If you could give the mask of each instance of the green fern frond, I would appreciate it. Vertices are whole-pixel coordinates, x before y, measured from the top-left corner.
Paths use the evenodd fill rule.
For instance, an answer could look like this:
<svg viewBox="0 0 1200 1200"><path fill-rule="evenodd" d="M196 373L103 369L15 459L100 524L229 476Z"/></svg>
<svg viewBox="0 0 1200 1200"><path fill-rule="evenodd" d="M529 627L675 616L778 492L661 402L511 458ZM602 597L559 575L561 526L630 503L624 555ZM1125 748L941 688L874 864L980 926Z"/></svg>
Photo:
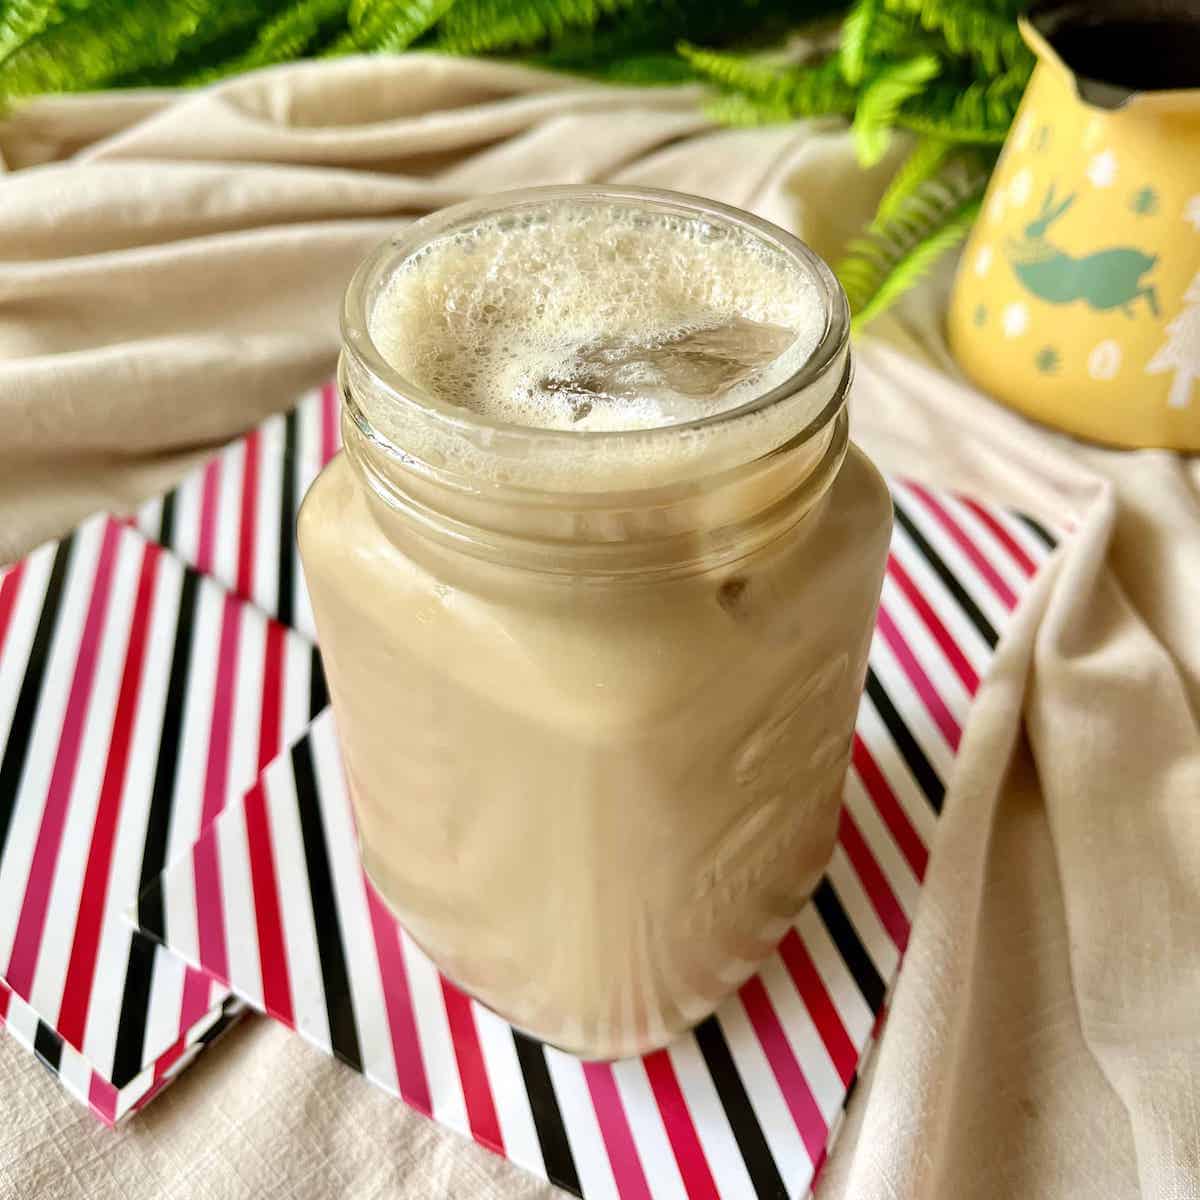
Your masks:
<svg viewBox="0 0 1200 1200"><path fill-rule="evenodd" d="M264 4L246 0L124 0L93 0L60 9L61 18L11 51L0 65L0 96L8 99L42 93L86 90L150 67L170 66L182 52L198 45L209 44L262 16Z"/></svg>
<svg viewBox="0 0 1200 1200"><path fill-rule="evenodd" d="M851 113L857 101L856 91L842 77L837 57L833 56L815 65L784 67L769 65L760 60L734 54L708 50L680 42L677 50L695 69L698 75L773 111L781 111L792 117Z"/></svg>
<svg viewBox="0 0 1200 1200"><path fill-rule="evenodd" d="M328 29L346 18L347 0L299 0L263 26L248 49L232 59L218 62L184 79L183 83L205 83L224 76L298 58Z"/></svg>
<svg viewBox="0 0 1200 1200"><path fill-rule="evenodd" d="M886 151L897 116L903 104L919 94L940 71L940 62L933 55L921 55L906 61L884 67L873 75L858 98L852 128L858 159L863 166L871 166L878 162Z"/></svg>
<svg viewBox="0 0 1200 1200"><path fill-rule="evenodd" d="M925 137L919 139L893 177L880 200L871 226L876 229L891 220L924 183L938 173L954 150L953 143L935 137Z"/></svg>
<svg viewBox="0 0 1200 1200"><path fill-rule="evenodd" d="M894 118L897 124L921 134L964 143L980 145L998 145L1003 142L1017 109L1029 72L1025 67L1016 67L990 82L979 81L963 87L953 84L935 84L905 103Z"/></svg>
<svg viewBox="0 0 1200 1200"><path fill-rule="evenodd" d="M325 54L333 56L366 51L401 52L435 26L452 6L455 0L350 0L348 12L349 30L332 44Z"/></svg>
<svg viewBox="0 0 1200 1200"><path fill-rule="evenodd" d="M9 0L0 7L0 61L26 41L65 19L73 11L84 7L86 0L69 0L65 3L54 0Z"/></svg>
<svg viewBox="0 0 1200 1200"><path fill-rule="evenodd" d="M852 329L859 330L894 303L899 297L917 284L943 255L966 238L980 211L981 198L977 197L965 202L949 216L941 227L911 248L893 267L879 285L874 294L852 319Z"/></svg>
<svg viewBox="0 0 1200 1200"><path fill-rule="evenodd" d="M883 0L859 0L848 13L842 25L839 58L841 73L846 82L856 86L862 83L866 76L868 59L871 53L874 29L879 19L883 14Z"/></svg>
<svg viewBox="0 0 1200 1200"><path fill-rule="evenodd" d="M638 7L638 0L459 0L448 11L439 31L438 48L449 52L469 54L531 46L559 36L571 29L593 27L603 18L623 10Z"/></svg>
<svg viewBox="0 0 1200 1200"><path fill-rule="evenodd" d="M927 31L940 34L951 54L977 59L986 71L993 74L1011 67L1031 63L1033 56L1024 43L1017 26L1010 16L990 5L971 0L882 0L891 11L914 16Z"/></svg>
<svg viewBox="0 0 1200 1200"><path fill-rule="evenodd" d="M988 176L976 161L956 160L915 189L888 220L873 227L866 235L852 240L835 270L846 292L857 324L862 325L921 277L938 255L964 234L977 210Z"/></svg>
<svg viewBox="0 0 1200 1200"><path fill-rule="evenodd" d="M734 127L755 127L786 122L793 119L793 114L787 104L751 97L739 92L719 93L705 102L703 107L705 114L718 124Z"/></svg>

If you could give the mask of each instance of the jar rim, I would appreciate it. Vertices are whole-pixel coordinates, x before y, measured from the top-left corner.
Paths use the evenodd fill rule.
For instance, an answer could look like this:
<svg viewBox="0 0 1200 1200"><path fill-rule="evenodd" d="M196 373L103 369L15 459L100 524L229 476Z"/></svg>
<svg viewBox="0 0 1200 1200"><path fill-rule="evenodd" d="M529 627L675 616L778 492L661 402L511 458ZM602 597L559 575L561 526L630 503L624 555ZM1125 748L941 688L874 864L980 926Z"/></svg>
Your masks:
<svg viewBox="0 0 1200 1200"><path fill-rule="evenodd" d="M360 264L347 287L341 312L343 350L389 400L418 411L450 433L485 439L495 450L497 438L516 447L537 444L540 449L569 446L575 453L585 446L620 448L704 434L766 410L825 378L845 358L850 332L850 314L846 295L826 262L797 237L769 221L721 202L666 189L602 185L550 185L494 193L440 209L380 243ZM808 357L785 380L736 406L689 420L647 427L616 430L555 429L505 422L442 400L387 362L370 336L370 305L380 285L398 266L435 240L502 213L573 199L585 203L625 204L665 213L713 219L743 230L769 244L807 272L822 299L825 321L820 338ZM835 387L829 399L801 428L791 432L785 441L796 445L820 433L844 404L844 393ZM411 461L411 452L393 442L355 402L349 412L361 432L387 455Z"/></svg>

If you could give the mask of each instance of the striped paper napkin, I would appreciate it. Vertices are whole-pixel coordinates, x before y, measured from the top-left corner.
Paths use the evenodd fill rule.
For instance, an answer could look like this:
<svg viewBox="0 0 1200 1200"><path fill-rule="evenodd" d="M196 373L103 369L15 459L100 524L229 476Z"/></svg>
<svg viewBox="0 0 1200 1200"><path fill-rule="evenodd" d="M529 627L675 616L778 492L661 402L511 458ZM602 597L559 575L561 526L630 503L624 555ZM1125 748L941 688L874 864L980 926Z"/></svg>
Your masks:
<svg viewBox="0 0 1200 1200"><path fill-rule="evenodd" d="M231 805L142 898L142 928L244 1001L273 1015L413 1107L585 1198L803 1196L810 1190L830 1147L898 970L967 710L1015 604L1056 545L1054 536L1036 521L972 500L893 479L897 519L845 794L838 848L825 878L770 962L710 1019L657 1054L610 1064L585 1063L522 1035L446 981L391 917L360 871L331 713L319 715L306 735L269 765L241 803ZM141 520L185 555L207 544L211 567L238 591L311 629L296 571L290 521L298 482L336 447L335 399L327 390L232 448ZM306 466L292 473L276 459L290 445Z"/></svg>
<svg viewBox="0 0 1200 1200"><path fill-rule="evenodd" d="M294 550L293 530L299 499L336 446L335 396L328 389L242 438L168 496L144 506L135 524L100 516L0 573L0 1021L108 1124L141 1106L227 1026L241 1006L226 990L132 930L122 916L167 862L179 856L230 798L240 798L263 767L325 707L324 680L311 642L285 625L312 628ZM159 923L150 897L137 912L147 924ZM248 600L279 616L276 622Z"/></svg>

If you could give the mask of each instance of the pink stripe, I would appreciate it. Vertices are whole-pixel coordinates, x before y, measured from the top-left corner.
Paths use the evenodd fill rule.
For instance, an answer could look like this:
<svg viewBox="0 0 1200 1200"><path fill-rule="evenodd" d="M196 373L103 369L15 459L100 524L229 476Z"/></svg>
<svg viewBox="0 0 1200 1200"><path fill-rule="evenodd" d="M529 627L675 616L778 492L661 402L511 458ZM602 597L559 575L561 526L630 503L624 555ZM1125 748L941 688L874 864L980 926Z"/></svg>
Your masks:
<svg viewBox="0 0 1200 1200"><path fill-rule="evenodd" d="M242 603L233 593L227 593L224 598L218 653L217 673L209 737L200 829L205 830L224 807L228 798L230 741L241 626ZM206 837L196 844L193 853L199 948L204 967L223 981L228 981L228 964L221 896L220 869L215 840ZM195 972L189 972L185 984L179 1027L182 1034L203 1015L209 1008L208 979Z"/></svg>
<svg viewBox="0 0 1200 1200"><path fill-rule="evenodd" d="M377 954L392 1044L394 1061L400 1093L406 1102L428 1115L433 1115L428 1083L425 1073L398 925L364 874L363 879Z"/></svg>
<svg viewBox="0 0 1200 1200"><path fill-rule="evenodd" d="M91 596L68 698L55 760L46 795L41 824L28 875L27 885L6 978L10 986L27 1000L31 990L77 766L111 590L111 585L121 525L111 520L106 523Z"/></svg>
<svg viewBox="0 0 1200 1200"><path fill-rule="evenodd" d="M793 927L779 945L779 952L792 979L843 1083L849 1086L857 1067L859 1055L825 986L798 932Z"/></svg>
<svg viewBox="0 0 1200 1200"><path fill-rule="evenodd" d="M261 777L246 794L243 808L252 885L265 1010L290 1027L294 1027L294 1013L285 937L283 930L277 874L263 783Z"/></svg>
<svg viewBox="0 0 1200 1200"><path fill-rule="evenodd" d="M219 855L216 837L210 832L194 845L192 853L196 906L199 961L204 970L228 986L229 980L228 961L222 897ZM209 1007L209 979L201 974L194 979L189 976L186 985L180 1025L181 1033L202 1017Z"/></svg>
<svg viewBox="0 0 1200 1200"><path fill-rule="evenodd" d="M949 535L1007 608L1012 609L1016 603L1015 594L959 524L936 498L920 484L908 480L907 486L922 502L935 519Z"/></svg>
<svg viewBox="0 0 1200 1200"><path fill-rule="evenodd" d="M321 388L321 427L322 431L321 450L321 464L325 465L338 451L338 396L336 386L332 381Z"/></svg>
<svg viewBox="0 0 1200 1200"><path fill-rule="evenodd" d="M235 595L225 594L219 643L217 673L209 742L200 829L204 830L227 803L229 784L228 780L230 739L235 693L243 604Z"/></svg>
<svg viewBox="0 0 1200 1200"><path fill-rule="evenodd" d="M88 1103L93 1110L107 1126L115 1125L118 1094L114 1085L93 1072L89 1086Z"/></svg>
<svg viewBox="0 0 1200 1200"><path fill-rule="evenodd" d="M822 1151L828 1137L827 1125L760 977L754 975L741 989L739 993L748 1016L755 1030L811 1161L815 1162Z"/></svg>
<svg viewBox="0 0 1200 1200"><path fill-rule="evenodd" d="M946 658L961 680L969 695L974 696L979 686L979 677L948 630L929 603L926 597L917 587L903 566L894 555L889 555L887 566L888 573L915 609L938 644Z"/></svg>
<svg viewBox="0 0 1200 1200"><path fill-rule="evenodd" d="M961 728L911 650L886 608L881 604L878 611L877 626L900 663L909 680L952 749L957 752L961 738Z"/></svg>
<svg viewBox="0 0 1200 1200"><path fill-rule="evenodd" d="M642 1062L662 1118L689 1200L721 1200L667 1050L659 1050L643 1058Z"/></svg>
<svg viewBox="0 0 1200 1200"><path fill-rule="evenodd" d="M205 467L203 475L196 566L201 572L210 573L212 569L216 531L216 523L221 477L221 460L219 456L210 460Z"/></svg>
<svg viewBox="0 0 1200 1200"><path fill-rule="evenodd" d="M923 880L928 861L928 852L916 830L860 735L856 731L853 746L853 766L876 809L918 880Z"/></svg>
<svg viewBox="0 0 1200 1200"><path fill-rule="evenodd" d="M620 1196L624 1200L652 1200L651 1195L610 1064L597 1062L583 1062L583 1071Z"/></svg>
<svg viewBox="0 0 1200 1200"><path fill-rule="evenodd" d="M122 804L151 617L152 600L162 548L154 543L145 541L126 653L93 827L71 948L56 1028L62 1039L81 1050L89 1008L98 950L112 872L112 862Z"/></svg>
<svg viewBox="0 0 1200 1200"><path fill-rule="evenodd" d="M11 991L0 981L0 1022L6 1021L11 995Z"/></svg>
<svg viewBox="0 0 1200 1200"><path fill-rule="evenodd" d="M848 809L842 808L839 830L840 841L876 912L898 949L903 952L906 947L910 930L909 921Z"/></svg>
<svg viewBox="0 0 1200 1200"><path fill-rule="evenodd" d="M505 1149L469 998L443 977L439 977L472 1136L481 1144L504 1155Z"/></svg>
<svg viewBox="0 0 1200 1200"><path fill-rule="evenodd" d="M21 560L5 573L0 581L0 653L2 653L15 605L16 598L25 568L25 560Z"/></svg>
<svg viewBox="0 0 1200 1200"><path fill-rule="evenodd" d="M960 494L957 499L974 514L1005 549L1024 574L1030 577L1036 573L1037 567L1035 562L995 516L975 500Z"/></svg>

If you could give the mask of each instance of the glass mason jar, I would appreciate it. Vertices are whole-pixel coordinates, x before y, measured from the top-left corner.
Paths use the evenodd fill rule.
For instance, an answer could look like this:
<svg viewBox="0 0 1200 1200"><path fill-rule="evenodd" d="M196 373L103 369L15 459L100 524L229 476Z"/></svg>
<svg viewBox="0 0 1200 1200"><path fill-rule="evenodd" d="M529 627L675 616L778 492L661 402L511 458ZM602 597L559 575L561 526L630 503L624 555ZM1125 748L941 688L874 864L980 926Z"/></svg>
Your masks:
<svg viewBox="0 0 1200 1200"><path fill-rule="evenodd" d="M671 193L627 188L542 188L460 205L420 221L375 251L358 270L346 294L339 375L344 449L317 478L299 514L299 538L366 869L383 898L444 973L516 1026L565 1049L599 1059L648 1052L706 1016L770 954L821 877L833 850L843 782L890 533L891 503L881 477L848 439L846 400L852 374L845 295L824 263L788 233L733 208ZM428 394L385 362L369 336L369 311L394 269L434 241L501 213L521 221L559 202L629 206L652 216L705 223L706 236L748 235L814 284L825 314L818 347L785 383L730 410L687 423L615 432L540 429L496 422Z"/></svg>

